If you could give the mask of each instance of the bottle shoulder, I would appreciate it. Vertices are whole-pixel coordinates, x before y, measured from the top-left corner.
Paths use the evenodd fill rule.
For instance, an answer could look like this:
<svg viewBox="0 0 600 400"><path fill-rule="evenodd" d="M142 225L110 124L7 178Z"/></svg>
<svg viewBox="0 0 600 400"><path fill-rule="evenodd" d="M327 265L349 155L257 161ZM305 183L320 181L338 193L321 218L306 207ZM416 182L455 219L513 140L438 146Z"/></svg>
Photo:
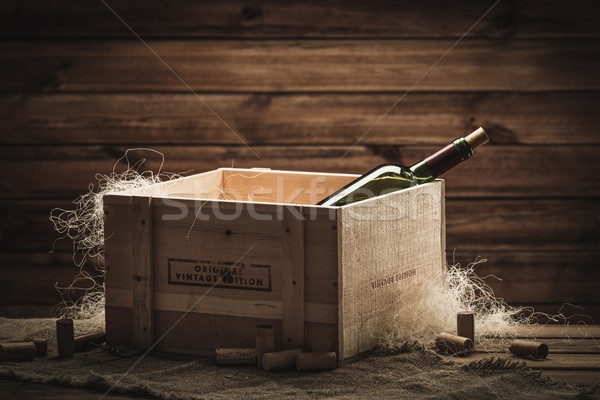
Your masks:
<svg viewBox="0 0 600 400"><path fill-rule="evenodd" d="M410 168L397 163L389 162L387 163L379 164L373 168L365 174L363 175L367 175L372 172L377 171L396 172L401 173L406 172L410 172Z"/></svg>

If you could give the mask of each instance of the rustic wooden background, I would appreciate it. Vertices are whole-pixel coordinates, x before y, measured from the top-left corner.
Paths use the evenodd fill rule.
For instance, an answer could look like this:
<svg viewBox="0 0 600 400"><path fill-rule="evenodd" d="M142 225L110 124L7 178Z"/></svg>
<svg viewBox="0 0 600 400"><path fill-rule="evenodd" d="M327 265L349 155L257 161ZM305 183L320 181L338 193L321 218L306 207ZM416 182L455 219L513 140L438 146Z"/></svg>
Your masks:
<svg viewBox="0 0 600 400"><path fill-rule="evenodd" d="M189 0L150 2L106 0L108 5L190 86L186 87L100 0L64 0L60 1L6 0L0 4L0 205L0 315L46 315L60 299L52 283L68 283L76 271L70 260L71 243L57 241L47 216L53 207L70 207L73 198L86 192L96 173L107 173L128 147L152 147L166 154L166 171L205 171L221 166L256 167L359 173L388 160L410 165L449 141L481 125L490 133L492 142L473 159L447 176L447 222L449 259L455 248L457 261L467 264L479 255L490 260L476 269L480 275L497 275L503 281L488 280L498 295L511 303L533 305L539 310L554 312L566 301L584 308L566 307L566 312L592 315L600 323L600 166L600 40L599 8L596 1L573 0L565 7L561 1L501 1L413 88L413 84L491 7L494 1L288 1L250 2L230 0L209 3ZM408 88L413 90L345 157L340 157ZM257 158L191 92L190 87L205 101L261 156ZM148 167L157 167L159 159L149 157Z"/></svg>

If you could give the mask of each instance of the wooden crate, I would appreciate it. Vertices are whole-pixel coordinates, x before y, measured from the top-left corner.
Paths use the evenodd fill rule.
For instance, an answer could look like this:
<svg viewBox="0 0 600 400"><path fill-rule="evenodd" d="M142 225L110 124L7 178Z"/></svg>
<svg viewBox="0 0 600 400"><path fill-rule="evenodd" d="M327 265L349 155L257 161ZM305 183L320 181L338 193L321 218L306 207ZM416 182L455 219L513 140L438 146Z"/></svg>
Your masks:
<svg viewBox="0 0 600 400"><path fill-rule="evenodd" d="M211 355L216 347L253 347L254 327L259 324L272 324L278 349L299 347L307 351L336 351L340 362L372 348L377 343L379 330L391 317L407 286L426 281L432 285L440 284L445 257L444 188L442 180L341 207L314 206L320 199L353 179L354 175L224 168L163 183L131 193L105 196L105 251L108 268L106 275L106 325L108 340L114 344L127 344L146 349L156 343L155 348L165 351Z"/></svg>

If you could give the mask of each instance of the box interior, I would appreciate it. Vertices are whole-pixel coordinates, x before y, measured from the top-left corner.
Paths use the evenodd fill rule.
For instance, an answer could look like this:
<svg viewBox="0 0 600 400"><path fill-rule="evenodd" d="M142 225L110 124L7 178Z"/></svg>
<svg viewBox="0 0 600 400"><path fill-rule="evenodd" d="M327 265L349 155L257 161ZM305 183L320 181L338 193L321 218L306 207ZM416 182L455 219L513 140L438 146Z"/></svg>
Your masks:
<svg viewBox="0 0 600 400"><path fill-rule="evenodd" d="M359 175L285 171L262 169L220 168L220 169L160 183L149 187L138 188L130 192L131 195L188 199L260 202L267 203L308 205L314 205L319 201L356 178Z"/></svg>

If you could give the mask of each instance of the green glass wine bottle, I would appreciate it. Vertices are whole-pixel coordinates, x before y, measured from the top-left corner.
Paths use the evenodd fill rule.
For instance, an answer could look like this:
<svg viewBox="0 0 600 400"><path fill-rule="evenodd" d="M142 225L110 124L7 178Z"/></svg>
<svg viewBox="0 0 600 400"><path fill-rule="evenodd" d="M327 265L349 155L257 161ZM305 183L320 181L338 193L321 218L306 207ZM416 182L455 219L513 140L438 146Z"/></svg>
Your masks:
<svg viewBox="0 0 600 400"><path fill-rule="evenodd" d="M317 205L332 206L341 206L432 181L457 165L471 157L474 153L474 149L484 144L489 140L483 128L479 128L465 137L458 138L437 152L410 167L406 167L393 163L389 163L378 166L317 203Z"/></svg>

